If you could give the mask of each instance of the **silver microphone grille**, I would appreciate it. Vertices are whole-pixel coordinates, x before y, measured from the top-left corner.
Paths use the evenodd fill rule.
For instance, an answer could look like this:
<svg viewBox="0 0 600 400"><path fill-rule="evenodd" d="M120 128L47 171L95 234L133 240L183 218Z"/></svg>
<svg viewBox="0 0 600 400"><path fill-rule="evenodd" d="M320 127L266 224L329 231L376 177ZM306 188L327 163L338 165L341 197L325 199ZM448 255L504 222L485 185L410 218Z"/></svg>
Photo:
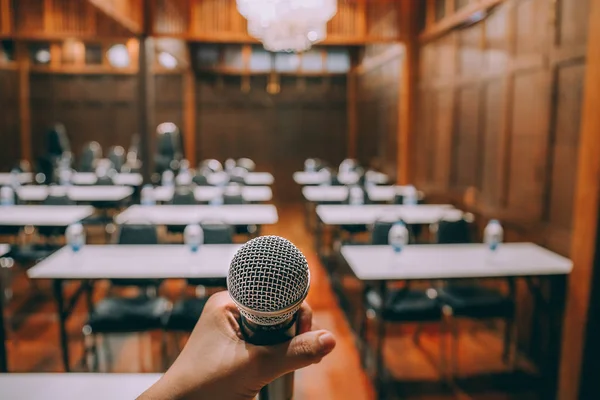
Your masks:
<svg viewBox="0 0 600 400"><path fill-rule="evenodd" d="M268 326L282 323L295 313L300 307L308 292L310 277L308 265L306 259L299 249L289 241L277 236L261 236L249 241L240 248L232 259L227 280L227 285L230 295L244 317L255 324Z"/></svg>

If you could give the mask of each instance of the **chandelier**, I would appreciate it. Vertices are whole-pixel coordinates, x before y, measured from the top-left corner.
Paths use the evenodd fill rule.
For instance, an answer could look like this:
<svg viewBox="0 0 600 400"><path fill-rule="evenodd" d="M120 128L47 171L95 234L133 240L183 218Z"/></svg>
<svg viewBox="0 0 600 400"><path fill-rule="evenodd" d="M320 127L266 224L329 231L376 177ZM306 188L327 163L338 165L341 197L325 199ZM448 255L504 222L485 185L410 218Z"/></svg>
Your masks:
<svg viewBox="0 0 600 400"><path fill-rule="evenodd" d="M300 52L308 50L312 45L325 39L327 34L327 22L337 13L337 0L237 0L238 11L248 20L248 33L262 42L265 48L270 51L293 51Z"/></svg>

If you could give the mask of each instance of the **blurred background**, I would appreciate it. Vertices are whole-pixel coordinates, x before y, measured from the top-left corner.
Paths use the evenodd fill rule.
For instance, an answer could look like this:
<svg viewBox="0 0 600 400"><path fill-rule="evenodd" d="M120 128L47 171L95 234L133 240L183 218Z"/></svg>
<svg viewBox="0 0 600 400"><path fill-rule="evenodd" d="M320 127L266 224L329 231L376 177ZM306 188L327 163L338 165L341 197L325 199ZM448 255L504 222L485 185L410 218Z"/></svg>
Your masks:
<svg viewBox="0 0 600 400"><path fill-rule="evenodd" d="M318 320L341 338L340 346L325 364L299 373L296 398L350 399L393 398L571 399L600 397L597 379L598 345L592 337L596 327L598 246L600 123L597 111L600 87L600 29L588 22L600 16L599 0L369 0L309 1L302 5L282 0L279 19L266 20L264 2L243 0L0 0L0 171L6 175L0 185L13 187L11 204L30 206L56 194L52 186L78 185L74 175L90 173L93 185L107 175L117 187L120 174L132 191L106 199L92 194L70 195L72 204L95 207L83 220L88 244L114 243L123 223L117 216L129 206L144 202L143 187L177 186L162 202L170 205L229 203L210 194L176 202L179 187L222 186L214 174L225 173L227 183L267 188L242 200L276 207L274 222L232 223L232 243L240 243L257 234L279 234L297 243L308 257L316 280L309 297ZM414 203L453 206L469 224L470 241L482 242L489 220L500 220L505 242L532 242L571 262L558 285L526 271L516 274L527 278L481 284L511 295L511 317L518 328L513 338L518 368L502 362L502 323L466 323L461 339L458 381L439 378L436 366L439 342L445 334L436 328L424 328L423 347L410 337L422 328L391 327L383 352L388 371L370 374L360 355L362 333L357 322L363 313L363 282L339 248L347 244L373 243L373 221L329 223L317 207L350 204L353 186L361 187L366 196L359 203L406 204L406 196L415 196ZM10 372L64 372L50 277L30 280L25 272L69 241L64 230L46 232L35 222L6 222L11 210L0 210L0 242L11 244L9 273L3 279L7 358ZM83 371L81 330L90 315L84 303L75 301L66 334L71 342L71 363ZM113 344L113 372L161 372L168 363L140 366L128 353L130 337ZM437 220L408 223L411 244L439 242ZM166 222L158 230L159 243L184 243L183 225ZM174 303L187 283L163 283L164 296ZM102 281L90 297L100 302L113 289ZM345 188L343 192L306 192L324 182ZM394 187L378 200L367 190L368 184ZM297 172L315 173L324 170L325 181L304 181ZM139 349L140 354L159 354L160 336L154 333L150 349ZM29 196L18 192L27 186L42 186L49 191ZM357 175L347 183L338 178L350 170ZM383 389L379 381L385 376L395 382ZM44 245L43 253L28 253L34 245ZM151 196L151 203L162 203L156 189ZM67 294L77 290L72 282L64 286Z"/></svg>

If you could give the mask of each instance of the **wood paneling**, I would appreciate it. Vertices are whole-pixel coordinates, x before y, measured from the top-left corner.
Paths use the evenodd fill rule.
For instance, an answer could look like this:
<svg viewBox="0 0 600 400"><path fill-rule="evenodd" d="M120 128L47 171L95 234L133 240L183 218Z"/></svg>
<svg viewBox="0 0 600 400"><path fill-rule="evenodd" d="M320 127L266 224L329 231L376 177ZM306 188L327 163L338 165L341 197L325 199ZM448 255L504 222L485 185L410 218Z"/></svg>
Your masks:
<svg viewBox="0 0 600 400"><path fill-rule="evenodd" d="M217 76L213 74L198 74L196 82L197 123L196 160L215 158L223 161L227 158L249 157L255 161L259 170L272 172L275 178L275 199L283 202L300 199L299 187L290 179L294 171L302 168L303 162L307 157L319 157L336 166L346 155L347 123L346 106L346 77L281 77L281 90L279 94L269 94L266 90L268 76L250 76L250 92L242 92L242 76Z"/></svg>
<svg viewBox="0 0 600 400"><path fill-rule="evenodd" d="M587 14L587 2L578 3L572 0L504 0L482 22L452 30L441 36L422 36L429 41L421 48L419 116L414 149L416 157L414 177L418 186L438 201L450 201L477 214L482 226L491 218L499 218L504 225L508 240L532 240L564 255L571 255L570 243L574 200L576 166L581 145L579 134L583 92L583 81L586 70L585 47L585 23L582 16ZM518 296L521 311L518 317L520 327L519 344L533 359L543 363L547 354L540 351L540 344L551 338L545 334L549 329L524 287L519 287ZM462 12L484 2L474 2L459 8ZM440 25L454 18L455 14L442 18Z"/></svg>
<svg viewBox="0 0 600 400"><path fill-rule="evenodd" d="M575 154L579 145L578 135L582 82L585 66L584 50L585 40L577 21L583 11L573 9L572 0L560 0L555 5L559 17L553 20L552 4L544 0L507 0L496 8L484 22L452 32L428 43L421 48L420 101L420 123L417 129L416 157L427 172L416 172L415 177L421 185L460 201L468 188L475 189L474 201L470 205L485 218L498 217L527 237L533 238L559 252L567 255L571 213ZM450 161L444 158L444 140L450 136L452 150ZM449 186L444 186L444 167L453 169ZM450 91L450 104L440 104L440 93ZM445 129L452 132L439 133ZM430 155L434 160L426 161Z"/></svg>
<svg viewBox="0 0 600 400"><path fill-rule="evenodd" d="M133 35L131 31L88 1L54 0L13 0L12 7L14 14L14 29L11 36L22 38L58 38L79 37L99 39L103 37L129 37ZM118 0L118 12L127 12L127 18L132 20L136 24L141 22L141 16L134 5L128 7L128 4L138 3L140 0Z"/></svg>
<svg viewBox="0 0 600 400"><path fill-rule="evenodd" d="M137 102L135 97L137 81L136 76L120 75L80 75L32 73L30 77L30 93L32 138L33 154L36 159L44 153L45 134L50 125L58 121L65 125L72 149L77 157L85 143L95 140L99 142L105 152L113 145L129 146L132 135L137 132Z"/></svg>
<svg viewBox="0 0 600 400"><path fill-rule="evenodd" d="M358 127L358 158L363 165L371 165L380 168L392 178L397 175L398 139L399 86L401 76L403 55L398 53L395 57L362 73L358 80L358 105L357 109ZM386 52L386 46L382 49L374 50L371 54L375 53L373 57L381 51ZM368 64L368 55L363 62ZM366 53L369 54L369 47Z"/></svg>
<svg viewBox="0 0 600 400"><path fill-rule="evenodd" d="M185 37L199 41L218 42L255 42L247 33L247 20L237 12L236 0L150 0L151 5L154 9L154 18L152 24L153 33L161 35ZM328 37L324 43L335 44L359 44L366 41L371 42L379 40L387 40L394 41L399 39L400 35L399 27L396 21L399 17L399 2L391 2L387 0L360 0L356 1L338 1L338 11L328 24Z"/></svg>
<svg viewBox="0 0 600 400"><path fill-rule="evenodd" d="M6 171L15 166L20 158L19 113L18 103L19 93L19 80L18 71L0 69L0 111L0 144L0 171Z"/></svg>

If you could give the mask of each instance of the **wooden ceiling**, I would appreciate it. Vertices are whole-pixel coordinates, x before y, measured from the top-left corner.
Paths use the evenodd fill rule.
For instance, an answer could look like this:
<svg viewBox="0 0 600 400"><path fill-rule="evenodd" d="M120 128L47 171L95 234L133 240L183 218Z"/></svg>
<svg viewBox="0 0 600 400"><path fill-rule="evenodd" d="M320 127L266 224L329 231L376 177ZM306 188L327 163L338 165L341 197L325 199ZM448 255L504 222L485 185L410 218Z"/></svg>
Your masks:
<svg viewBox="0 0 600 400"><path fill-rule="evenodd" d="M53 0L0 0L0 37L29 40L47 40L68 38L95 39L141 36L175 37L191 41L212 42L251 43L255 41L247 33L245 19L237 12L235 0ZM400 2L385 0L340 0L336 16L328 24L328 39L323 44L344 45L358 45L367 43L399 41L402 37L400 26Z"/></svg>

